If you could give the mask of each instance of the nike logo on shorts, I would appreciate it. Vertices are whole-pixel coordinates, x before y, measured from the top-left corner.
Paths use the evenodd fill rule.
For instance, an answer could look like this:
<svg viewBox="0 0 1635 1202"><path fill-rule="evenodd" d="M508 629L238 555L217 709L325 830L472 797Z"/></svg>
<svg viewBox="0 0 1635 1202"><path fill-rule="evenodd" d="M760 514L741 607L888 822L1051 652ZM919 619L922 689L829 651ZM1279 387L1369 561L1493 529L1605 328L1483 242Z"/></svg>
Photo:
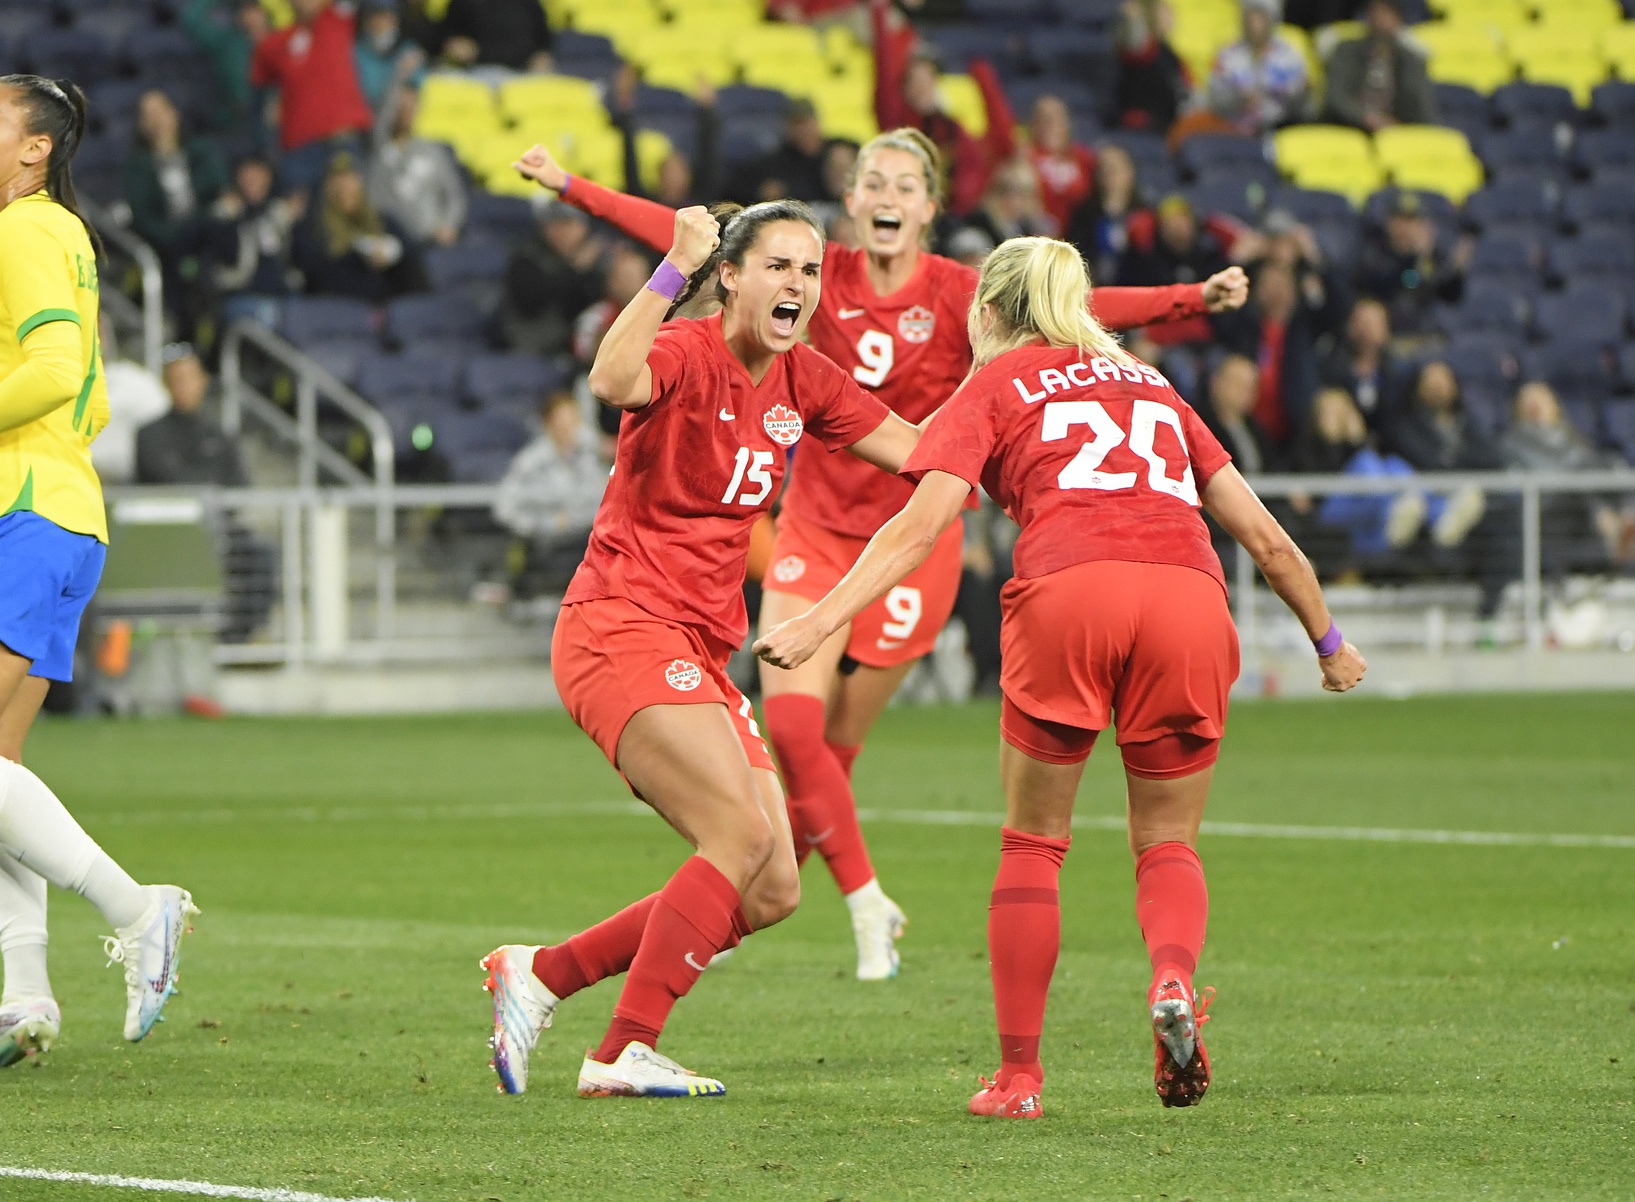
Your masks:
<svg viewBox="0 0 1635 1202"><path fill-rule="evenodd" d="M719 420L728 421L734 420L735 415L724 407L718 413Z"/></svg>
<svg viewBox="0 0 1635 1202"><path fill-rule="evenodd" d="M856 308L852 309L840 308L837 314L840 319L847 320L861 316L866 312L866 308Z"/></svg>
<svg viewBox="0 0 1635 1202"><path fill-rule="evenodd" d="M684 960L687 965L696 971L701 973L707 969L708 964L700 964L694 959L693 955L690 951L684 955Z"/></svg>

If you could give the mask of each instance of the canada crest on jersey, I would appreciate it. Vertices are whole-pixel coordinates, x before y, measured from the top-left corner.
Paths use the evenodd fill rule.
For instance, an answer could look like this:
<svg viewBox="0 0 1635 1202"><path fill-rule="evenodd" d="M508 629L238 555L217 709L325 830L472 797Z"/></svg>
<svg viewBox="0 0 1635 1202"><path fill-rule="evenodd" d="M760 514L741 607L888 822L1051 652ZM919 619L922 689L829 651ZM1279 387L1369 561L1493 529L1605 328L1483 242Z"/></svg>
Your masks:
<svg viewBox="0 0 1635 1202"><path fill-rule="evenodd" d="M763 419L763 426L769 436L778 444L785 447L793 446L801 437L803 430L802 419L798 413L783 404L777 404L765 412Z"/></svg>
<svg viewBox="0 0 1635 1202"><path fill-rule="evenodd" d="M931 310L923 306L915 305L904 311L900 316L898 322L898 334L908 343L921 344L931 340L935 326L935 315Z"/></svg>

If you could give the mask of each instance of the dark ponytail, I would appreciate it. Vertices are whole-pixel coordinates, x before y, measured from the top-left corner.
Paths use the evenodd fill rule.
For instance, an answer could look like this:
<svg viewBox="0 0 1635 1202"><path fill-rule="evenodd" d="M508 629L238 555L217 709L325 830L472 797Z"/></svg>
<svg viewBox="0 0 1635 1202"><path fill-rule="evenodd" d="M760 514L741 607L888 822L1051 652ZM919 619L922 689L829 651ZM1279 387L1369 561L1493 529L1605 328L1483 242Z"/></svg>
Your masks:
<svg viewBox="0 0 1635 1202"><path fill-rule="evenodd" d="M723 261L742 267L745 257L766 225L780 221L796 221L810 225L822 245L826 239L822 224L810 207L801 201L784 199L756 204L746 208L730 202L721 202L710 207L710 213L720 224L721 234L718 246L706 263L693 273L667 314L668 319L696 304L701 305L712 300L718 305L726 301L728 293L719 280L718 269ZM704 290L713 278L715 285L712 296L704 296Z"/></svg>
<svg viewBox="0 0 1635 1202"><path fill-rule="evenodd" d="M19 93L18 101L26 116L26 133L30 135L46 134L51 140L51 150L48 158L45 191L50 198L80 219L98 255L104 251L101 238L79 210L70 165L83 139L87 127L88 103L83 91L70 80L53 80L29 74L0 75L0 85L14 89Z"/></svg>

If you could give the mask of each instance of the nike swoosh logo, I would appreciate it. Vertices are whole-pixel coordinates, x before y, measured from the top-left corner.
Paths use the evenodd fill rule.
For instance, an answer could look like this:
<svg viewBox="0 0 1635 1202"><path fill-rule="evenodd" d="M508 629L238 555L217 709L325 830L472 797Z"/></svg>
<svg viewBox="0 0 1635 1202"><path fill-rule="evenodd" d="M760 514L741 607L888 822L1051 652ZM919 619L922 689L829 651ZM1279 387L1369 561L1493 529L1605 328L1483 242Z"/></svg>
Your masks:
<svg viewBox="0 0 1635 1202"><path fill-rule="evenodd" d="M833 832L835 828L832 826L818 834L805 836L805 839L809 846L816 847L827 839Z"/></svg>
<svg viewBox="0 0 1635 1202"><path fill-rule="evenodd" d="M694 958L693 954L690 951L684 955L684 961L693 969L701 973L707 969L708 964L699 964Z"/></svg>
<svg viewBox="0 0 1635 1202"><path fill-rule="evenodd" d="M863 308L848 309L842 308L838 310L838 317L843 320L846 320L861 316L867 311Z"/></svg>
<svg viewBox="0 0 1635 1202"><path fill-rule="evenodd" d="M718 416L721 421L729 421L734 420L735 416L733 413L724 408L719 411Z"/></svg>

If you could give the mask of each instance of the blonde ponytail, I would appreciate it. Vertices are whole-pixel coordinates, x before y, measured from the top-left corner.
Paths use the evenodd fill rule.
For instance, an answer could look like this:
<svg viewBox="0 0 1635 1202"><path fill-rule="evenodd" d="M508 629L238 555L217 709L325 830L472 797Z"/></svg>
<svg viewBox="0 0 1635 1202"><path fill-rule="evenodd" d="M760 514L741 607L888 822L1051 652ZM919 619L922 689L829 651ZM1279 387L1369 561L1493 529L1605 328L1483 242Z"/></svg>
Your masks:
<svg viewBox="0 0 1635 1202"><path fill-rule="evenodd" d="M1086 355L1127 362L1130 358L1115 338L1089 313L1090 283L1086 266L1077 249L1069 243L1042 237L1023 237L1004 241L984 263L968 317L968 331L976 366L981 367L1006 351L1041 337L1054 347L1075 347ZM984 310L991 307L993 319L984 324Z"/></svg>

